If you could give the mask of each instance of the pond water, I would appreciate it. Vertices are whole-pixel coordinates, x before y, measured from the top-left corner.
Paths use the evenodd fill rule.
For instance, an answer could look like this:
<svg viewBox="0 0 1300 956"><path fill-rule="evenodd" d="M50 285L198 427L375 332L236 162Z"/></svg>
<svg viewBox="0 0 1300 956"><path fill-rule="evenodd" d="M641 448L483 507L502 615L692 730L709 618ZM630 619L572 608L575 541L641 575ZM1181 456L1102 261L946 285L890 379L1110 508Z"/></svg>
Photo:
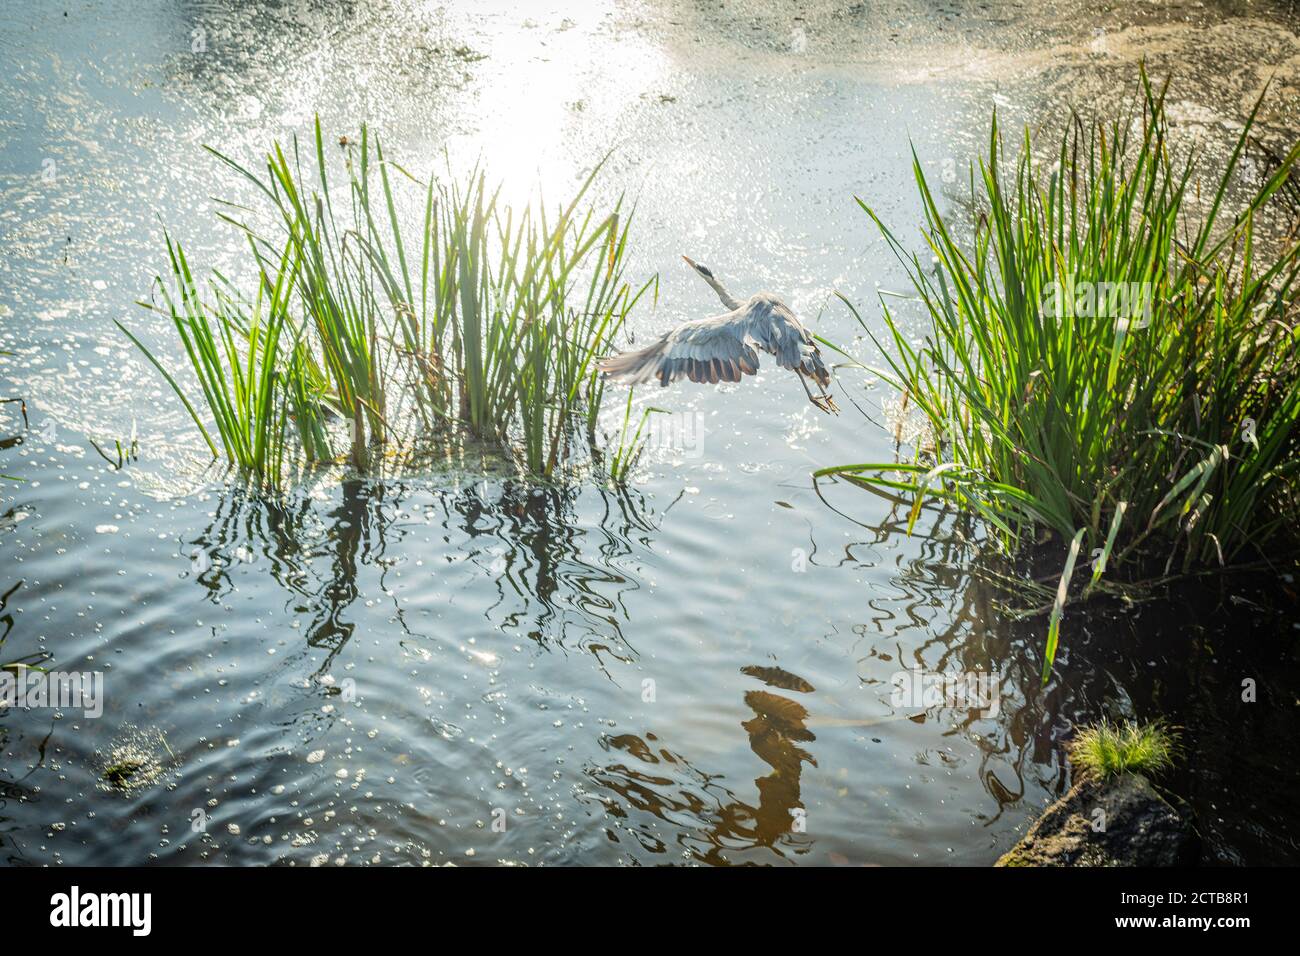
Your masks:
<svg viewBox="0 0 1300 956"><path fill-rule="evenodd" d="M163 224L201 260L220 263L238 250L211 202L230 186L201 143L247 159L320 116L326 130L354 135L364 120L384 133L387 152L421 169L482 159L510 190L568 191L612 148L602 186L638 199L633 272L661 274L659 307L636 316L636 341L718 308L678 256L705 261L739 294L776 290L823 336L849 343L858 330L836 290L878 319L877 290L901 287L901 274L852 198L862 195L905 234L919 219L909 163L913 146L934 180L951 185L981 142L994 104L1014 123L1039 117L1067 91L1100 97L1131 77L1137 55L1192 57L1184 112L1211 143L1230 135L1232 112L1259 78L1215 63L1203 32L1251 24L1236 48L1256 66L1284 62L1295 22L1270 6L1222 5L1096 29L1070 25L1071 5L964 4L834 5L595 2L571 4L41 3L0 10L0 351L0 397L25 397L28 423L7 403L0 483L0 659L103 674L103 715L42 708L0 710L0 859L9 864L991 864L1069 783L1060 745L1078 723L1108 716L1165 716L1185 726L1190 759L1170 785L1194 804L1208 862L1295 862L1300 826L1284 786L1297 760L1295 590L1288 571L1200 581L1156 602L1068 615L1052 685L1037 689L1045 620L1013 621L975 575L968 528L956 516L930 511L908 538L906 507L809 475L823 465L890 458L891 434L857 414L848 397L878 419L882 394L845 372L836 388L846 414L830 419L808 404L793 376L771 368L737 386L678 385L651 398L691 421L690 439L652 448L625 491L587 480L543 487L470 466L368 481L323 477L274 504L246 495L207 464L176 400L112 324L120 318L176 364L182 356L158 319L137 306L159 267ZM990 675L1001 691L996 709L894 704L893 675L906 669ZM135 435L140 455L119 469L95 452ZM1258 702L1241 702L1245 678L1258 681Z"/></svg>

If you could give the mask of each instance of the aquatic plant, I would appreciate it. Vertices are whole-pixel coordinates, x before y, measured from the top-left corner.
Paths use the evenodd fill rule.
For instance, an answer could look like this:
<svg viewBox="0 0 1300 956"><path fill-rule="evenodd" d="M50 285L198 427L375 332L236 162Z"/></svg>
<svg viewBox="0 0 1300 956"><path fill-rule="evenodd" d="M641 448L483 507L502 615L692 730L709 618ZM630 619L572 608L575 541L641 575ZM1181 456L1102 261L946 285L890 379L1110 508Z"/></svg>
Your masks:
<svg viewBox="0 0 1300 956"><path fill-rule="evenodd" d="M209 151L257 190L274 225L254 225L254 210L226 201L220 217L244 234L257 290L249 297L215 271L201 294L183 251L167 236L170 275L156 278L163 305L180 337L221 444L220 450L183 386L139 340L123 327L177 393L211 450L259 481L278 485L289 463L334 460L336 447L347 447L352 467L365 472L385 447L455 441L466 435L499 444L530 474L549 476L570 459L583 433L592 442L603 389L594 361L608 351L634 306L658 283L653 278L634 288L624 276L631 219L620 198L603 210L586 198L602 164L597 165L566 204L548 212L544 198L518 212L505 205L482 171L421 182L385 155L380 141L363 128L359 141L340 138L347 194L332 182L319 121L305 162L296 137L287 149L275 143L260 174L214 150ZM415 223L403 222L400 187L418 185L421 215Z"/></svg>
<svg viewBox="0 0 1300 956"><path fill-rule="evenodd" d="M635 389L629 388L628 394L617 445L613 449L608 466L609 477L615 482L621 483L627 480L640 455L644 452L649 436L643 434L651 415L665 413L664 409L653 407L646 407L637 419L635 429L632 428L632 406Z"/></svg>
<svg viewBox="0 0 1300 956"><path fill-rule="evenodd" d="M29 426L27 415L26 403L24 399L20 397L12 397L10 398L0 398L0 404L18 404L23 421L24 428ZM4 474L0 474L0 480L9 480L21 483L22 479ZM0 355L7 356L11 356L13 353L6 351L0 351Z"/></svg>
<svg viewBox="0 0 1300 956"><path fill-rule="evenodd" d="M251 310L245 308L239 296L218 273L209 280L207 301L201 294L182 247L165 234L173 283L155 283L185 350L214 423L226 458L249 473L278 484L284 455L284 424L288 406L278 372L282 364L281 343L287 329L292 334L288 309L290 273L285 256L273 284L260 269L257 295ZM118 327L151 361L179 396L212 453L217 454L216 444L184 390L156 357L119 320Z"/></svg>
<svg viewBox="0 0 1300 956"><path fill-rule="evenodd" d="M1012 175L1008 176L1000 127L993 117L988 152L971 175L972 202L982 211L967 242L944 216L914 155L914 174L925 214L924 237L934 265L909 252L869 205L860 203L905 268L924 313L920 341L883 295L884 344L851 303L846 303L884 355L887 367L869 369L900 393L902 407L920 414L927 437L897 461L834 466L818 472L913 498L910 531L925 501L941 499L978 514L1007 552L1048 528L1071 546L1053 611L1047 675L1076 558L1090 554L1093 573L1084 588L1096 587L1103 572L1132 563L1222 564L1274 541L1289 519L1280 502L1295 495L1300 397L1300 336L1296 319L1300 247L1292 239L1266 243L1256 238L1257 217L1292 174L1300 146L1281 159L1230 217L1225 211L1260 104L1256 103L1222 171L1206 185L1198 176L1197 150L1176 161L1164 107L1166 87L1155 90L1143 72L1137 99L1142 114L1088 126L1077 116L1055 149L1055 166L1041 173L1028 130Z"/></svg>
<svg viewBox="0 0 1300 956"><path fill-rule="evenodd" d="M17 677L22 677L26 670L45 671L42 665L53 658L52 653L47 651L37 651L9 660L4 660L5 645L13 629L13 612L7 613L9 602L23 585L21 579L0 595L0 629L0 671L8 672Z"/></svg>
<svg viewBox="0 0 1300 956"><path fill-rule="evenodd" d="M1107 720L1082 730L1069 745L1068 751L1071 762L1076 769L1091 777L1099 779L1124 773L1157 774L1171 767L1179 747L1179 732L1162 721L1140 724L1128 721L1118 725Z"/></svg>

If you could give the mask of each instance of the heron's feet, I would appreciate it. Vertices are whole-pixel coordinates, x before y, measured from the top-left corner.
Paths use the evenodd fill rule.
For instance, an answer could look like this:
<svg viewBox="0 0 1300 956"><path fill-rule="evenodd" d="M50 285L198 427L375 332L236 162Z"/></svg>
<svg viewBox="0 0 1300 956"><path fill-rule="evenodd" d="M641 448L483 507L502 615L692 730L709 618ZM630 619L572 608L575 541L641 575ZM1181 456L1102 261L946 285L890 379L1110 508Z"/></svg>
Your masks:
<svg viewBox="0 0 1300 956"><path fill-rule="evenodd" d="M816 396L809 395L810 399L815 406L828 413L839 414L839 408L830 394L824 393Z"/></svg>

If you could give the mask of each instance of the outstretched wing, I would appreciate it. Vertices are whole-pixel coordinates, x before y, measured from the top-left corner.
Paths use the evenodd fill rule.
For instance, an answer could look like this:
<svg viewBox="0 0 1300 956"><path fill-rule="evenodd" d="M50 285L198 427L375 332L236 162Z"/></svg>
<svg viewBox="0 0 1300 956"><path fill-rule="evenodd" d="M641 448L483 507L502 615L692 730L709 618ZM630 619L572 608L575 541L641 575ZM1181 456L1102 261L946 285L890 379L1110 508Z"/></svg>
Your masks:
<svg viewBox="0 0 1300 956"><path fill-rule="evenodd" d="M759 368L758 349L773 354L782 368L802 370L819 378L826 373L811 337L802 327L789 309L773 297L759 295L735 310L719 316L685 323L644 349L615 356L601 363L600 368L610 378L628 384L641 384L657 378L662 386L685 376L695 382L737 382L745 375L754 375Z"/></svg>
<svg viewBox="0 0 1300 956"><path fill-rule="evenodd" d="M741 323L747 309L743 308L715 317L687 322L662 337L646 349L620 354L602 362L600 368L609 378L628 384L641 384L657 378L662 386L685 376L695 382L739 382L743 374L756 374L760 364L754 346L747 341Z"/></svg>

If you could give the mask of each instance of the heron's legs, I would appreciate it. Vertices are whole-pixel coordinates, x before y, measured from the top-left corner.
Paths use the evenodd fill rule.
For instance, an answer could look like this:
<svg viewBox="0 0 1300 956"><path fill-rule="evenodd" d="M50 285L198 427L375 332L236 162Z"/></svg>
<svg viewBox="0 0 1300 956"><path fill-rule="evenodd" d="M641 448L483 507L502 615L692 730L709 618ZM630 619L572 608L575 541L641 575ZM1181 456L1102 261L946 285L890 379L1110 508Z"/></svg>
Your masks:
<svg viewBox="0 0 1300 956"><path fill-rule="evenodd" d="M801 370L796 369L796 373L798 378L801 383L810 402L817 406L818 402L808 387L806 381L805 373Z"/></svg>
<svg viewBox="0 0 1300 956"><path fill-rule="evenodd" d="M829 411L838 413L839 409L833 398L819 380L817 383L822 401L818 403L820 407L824 407Z"/></svg>
<svg viewBox="0 0 1300 956"><path fill-rule="evenodd" d="M796 369L797 374L811 403L822 410L828 412L838 412L838 408L829 394L825 392L824 387L818 381L820 396L814 396L808 387L806 380L806 374L801 370Z"/></svg>

